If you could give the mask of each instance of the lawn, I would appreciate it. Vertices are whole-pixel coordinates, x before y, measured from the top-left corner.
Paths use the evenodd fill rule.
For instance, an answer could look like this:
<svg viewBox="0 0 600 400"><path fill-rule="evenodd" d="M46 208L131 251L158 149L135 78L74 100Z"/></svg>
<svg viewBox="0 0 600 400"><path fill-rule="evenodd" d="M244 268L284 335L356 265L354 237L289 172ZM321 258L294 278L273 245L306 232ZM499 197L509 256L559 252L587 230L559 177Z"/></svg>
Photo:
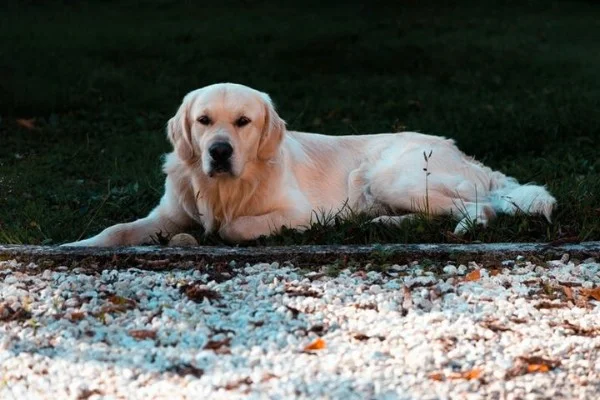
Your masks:
<svg viewBox="0 0 600 400"><path fill-rule="evenodd" d="M447 233L455 228L450 218L422 219L398 229L369 225L362 216L327 227L317 221L305 234L288 231L257 243L264 244L411 242L600 240L600 99L600 50L600 5L590 1L403 1L377 6L351 2L304 1L293 7L274 1L203 2L181 1L63 1L2 2L0 15L0 243L56 244L94 234L104 227L145 215L162 195L161 155L170 150L164 127L187 91L212 83L226 81L242 83L270 93L290 129L336 134L356 134L412 130L453 137L464 151L523 182L545 183L560 202L551 225L538 217L504 217L460 240ZM205 244L221 243L219 237L201 237Z"/></svg>

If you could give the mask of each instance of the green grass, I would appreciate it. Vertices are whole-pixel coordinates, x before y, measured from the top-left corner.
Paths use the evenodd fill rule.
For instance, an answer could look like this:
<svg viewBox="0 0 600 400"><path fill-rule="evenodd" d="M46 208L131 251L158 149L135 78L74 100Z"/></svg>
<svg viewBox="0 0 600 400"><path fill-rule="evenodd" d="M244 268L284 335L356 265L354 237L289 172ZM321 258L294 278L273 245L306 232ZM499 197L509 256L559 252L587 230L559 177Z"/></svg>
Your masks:
<svg viewBox="0 0 600 400"><path fill-rule="evenodd" d="M240 82L270 93L291 129L337 134L361 134L408 129L453 137L464 151L520 180L547 184L560 203L551 226L539 218L501 217L485 230L477 229L467 240L496 241L549 241L573 236L581 240L600 240L600 160L597 143L600 138L600 52L598 48L600 3L578 1L406 1L378 7L352 2L305 2L295 8L273 1L227 1L218 6L189 1L31 1L0 6L0 243L59 243L95 233L107 226L145 215L157 202L162 192L161 155L170 149L163 128L187 91L218 81ZM328 227L316 223L304 234L288 231L276 237L257 241L261 244L424 242L452 241L453 222L446 218L417 220L401 230L369 225L363 216ZM15 122L19 118L35 118L36 130L26 129ZM221 243L217 237L206 237L204 243Z"/></svg>

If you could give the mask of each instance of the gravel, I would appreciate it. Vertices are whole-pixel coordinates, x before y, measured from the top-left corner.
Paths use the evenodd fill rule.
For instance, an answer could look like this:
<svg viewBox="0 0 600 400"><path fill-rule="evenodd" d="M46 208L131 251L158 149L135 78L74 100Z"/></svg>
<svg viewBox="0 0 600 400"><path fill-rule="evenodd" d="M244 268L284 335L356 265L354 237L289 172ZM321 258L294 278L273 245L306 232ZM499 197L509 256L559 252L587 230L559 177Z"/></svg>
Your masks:
<svg viewBox="0 0 600 400"><path fill-rule="evenodd" d="M209 399L262 398L424 399L451 398L530 399L549 398L596 398L600 388L600 265L594 260L570 261L567 255L556 261L533 263L521 258L494 265L418 263L388 266L354 265L350 270L328 265L309 271L278 263L239 266L216 273L202 269L151 271L136 268L91 272L61 268L50 270L11 261L0 261L0 398L141 399L180 398Z"/></svg>

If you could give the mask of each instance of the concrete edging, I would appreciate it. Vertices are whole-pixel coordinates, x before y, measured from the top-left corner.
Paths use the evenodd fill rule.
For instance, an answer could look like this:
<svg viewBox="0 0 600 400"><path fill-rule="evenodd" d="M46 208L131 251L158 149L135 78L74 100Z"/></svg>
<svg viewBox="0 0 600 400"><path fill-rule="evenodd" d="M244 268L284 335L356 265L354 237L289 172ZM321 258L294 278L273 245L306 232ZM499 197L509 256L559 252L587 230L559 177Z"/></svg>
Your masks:
<svg viewBox="0 0 600 400"><path fill-rule="evenodd" d="M215 247L209 246L187 247L171 247L149 246L109 248L91 248L19 245L0 245L0 260L15 259L20 262L38 264L38 268L55 268L60 266L69 268L88 267L96 269L136 267L155 270L165 270L177 268L196 268L199 263L203 265L235 261L239 264L258 262L288 261L300 266L315 264L321 265L341 261L403 263L427 258L433 261L483 261L492 262L515 258L519 256L535 256L542 259L551 259L560 258L562 254L567 253L573 258L584 259L591 258L600 259L600 241L583 243L555 245L540 243L418 244L351 245L280 246L270 247Z"/></svg>

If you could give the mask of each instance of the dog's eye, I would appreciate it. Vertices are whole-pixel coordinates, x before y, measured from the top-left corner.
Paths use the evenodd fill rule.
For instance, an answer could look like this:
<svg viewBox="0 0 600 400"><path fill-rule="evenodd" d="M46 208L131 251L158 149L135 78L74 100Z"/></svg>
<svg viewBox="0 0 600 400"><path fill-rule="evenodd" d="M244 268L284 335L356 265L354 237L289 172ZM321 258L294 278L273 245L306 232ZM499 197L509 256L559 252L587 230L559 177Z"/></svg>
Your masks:
<svg viewBox="0 0 600 400"><path fill-rule="evenodd" d="M203 115L198 118L197 117L197 121L201 123L203 125L208 125L212 122L208 116Z"/></svg>
<svg viewBox="0 0 600 400"><path fill-rule="evenodd" d="M242 116L235 121L235 125L238 127L242 127L246 125L252 121L246 117Z"/></svg>

